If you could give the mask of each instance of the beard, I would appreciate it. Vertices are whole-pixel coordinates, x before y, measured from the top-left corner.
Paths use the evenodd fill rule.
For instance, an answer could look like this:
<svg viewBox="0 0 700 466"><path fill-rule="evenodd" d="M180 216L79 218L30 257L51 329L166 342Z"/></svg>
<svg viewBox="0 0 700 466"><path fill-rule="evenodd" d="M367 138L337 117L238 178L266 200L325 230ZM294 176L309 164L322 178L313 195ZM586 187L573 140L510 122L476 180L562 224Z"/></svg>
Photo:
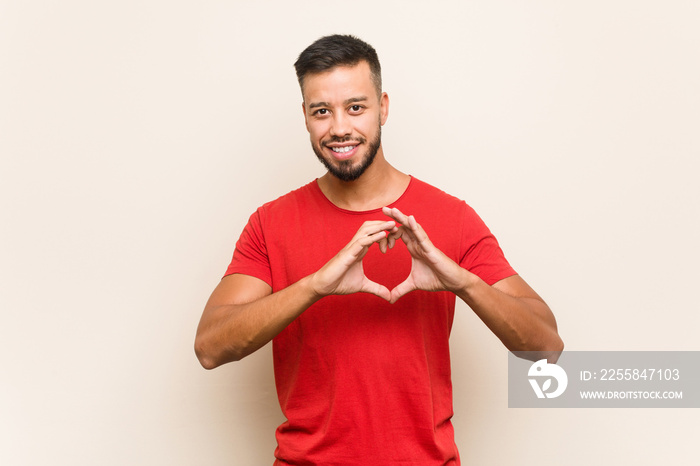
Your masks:
<svg viewBox="0 0 700 466"><path fill-rule="evenodd" d="M381 127L379 127L376 137L368 146L359 163L355 164L351 160L337 161L332 161L323 156L322 149L312 142L312 148L318 159L323 164L330 174L343 181L348 182L357 180L373 162L381 144ZM323 145L333 142L339 143L353 141L363 144L368 141L364 138L353 139L348 137L345 138L333 138L328 141L323 141Z"/></svg>

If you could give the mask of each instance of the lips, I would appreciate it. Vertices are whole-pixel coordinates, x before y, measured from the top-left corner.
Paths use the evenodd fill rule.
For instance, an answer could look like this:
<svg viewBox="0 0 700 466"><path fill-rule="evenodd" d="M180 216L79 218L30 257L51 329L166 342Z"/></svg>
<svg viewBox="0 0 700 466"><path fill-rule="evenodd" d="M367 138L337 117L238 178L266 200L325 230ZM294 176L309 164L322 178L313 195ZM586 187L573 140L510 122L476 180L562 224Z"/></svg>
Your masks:
<svg viewBox="0 0 700 466"><path fill-rule="evenodd" d="M331 152L334 157L338 160L345 160L349 159L355 155L359 146L359 142L354 144L344 145L340 146L332 145L334 146L326 145L326 146Z"/></svg>
<svg viewBox="0 0 700 466"><path fill-rule="evenodd" d="M343 147L331 147L331 151L332 150L337 153L346 153L355 148L357 146L345 146Z"/></svg>

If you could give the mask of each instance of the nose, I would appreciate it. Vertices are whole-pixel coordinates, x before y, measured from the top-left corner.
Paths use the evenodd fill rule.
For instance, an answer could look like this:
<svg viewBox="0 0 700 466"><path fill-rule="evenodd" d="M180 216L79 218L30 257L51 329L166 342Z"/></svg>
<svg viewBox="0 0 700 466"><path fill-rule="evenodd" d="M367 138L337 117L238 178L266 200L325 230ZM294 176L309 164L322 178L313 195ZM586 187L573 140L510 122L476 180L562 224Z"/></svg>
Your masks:
<svg viewBox="0 0 700 466"><path fill-rule="evenodd" d="M351 126L350 121L347 115L341 112L339 112L334 115L331 125L330 132L331 136L338 137L344 137L351 134L352 130Z"/></svg>

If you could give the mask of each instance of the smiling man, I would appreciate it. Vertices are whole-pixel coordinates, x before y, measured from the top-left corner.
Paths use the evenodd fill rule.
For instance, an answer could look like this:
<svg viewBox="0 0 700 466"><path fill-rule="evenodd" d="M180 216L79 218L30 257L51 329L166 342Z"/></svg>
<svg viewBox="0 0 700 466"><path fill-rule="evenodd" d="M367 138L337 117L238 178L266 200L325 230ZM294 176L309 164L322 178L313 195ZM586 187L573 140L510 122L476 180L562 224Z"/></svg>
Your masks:
<svg viewBox="0 0 700 466"><path fill-rule="evenodd" d="M550 307L510 267L491 232L468 204L394 168L385 158L381 143L381 129L389 114L389 98L382 90L380 65L374 48L355 37L335 35L321 38L302 52L295 65L303 97L303 113L314 153L328 170L324 176L259 208L251 217L236 246L230 266L205 307L196 335L195 350L202 365L209 369L243 358L272 340L276 388L285 421L277 430L276 464L351 465L460 464L454 439L449 344L456 296L463 300L511 351L536 351L553 360L563 347Z"/></svg>
<svg viewBox="0 0 700 466"><path fill-rule="evenodd" d="M357 180L373 162L381 146L381 127L385 122L388 115L388 96L379 89L360 89L368 86L366 77L370 75L371 71L368 63L364 61L353 67L342 67L307 77L306 85L302 84L305 91L305 100L302 105L313 149L319 159L334 177L347 182ZM351 90L353 86L358 95L345 98L339 93ZM336 104L330 104L335 98ZM366 96L362 91L368 91Z"/></svg>

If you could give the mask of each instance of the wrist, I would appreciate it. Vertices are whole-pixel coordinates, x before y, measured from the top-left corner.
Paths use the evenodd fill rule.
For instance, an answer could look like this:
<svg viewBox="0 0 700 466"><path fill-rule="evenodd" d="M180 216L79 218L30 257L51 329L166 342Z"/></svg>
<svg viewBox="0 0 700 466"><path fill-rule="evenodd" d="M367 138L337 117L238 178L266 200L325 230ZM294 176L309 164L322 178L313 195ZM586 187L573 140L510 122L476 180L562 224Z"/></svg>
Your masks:
<svg viewBox="0 0 700 466"><path fill-rule="evenodd" d="M317 301L327 295L327 293L325 293L318 287L317 282L317 272L300 279L298 283L305 291L313 302Z"/></svg>
<svg viewBox="0 0 700 466"><path fill-rule="evenodd" d="M466 297L471 295L475 287L481 281L479 277L464 268L460 267L460 271L458 275L454 289L450 291L461 297Z"/></svg>

